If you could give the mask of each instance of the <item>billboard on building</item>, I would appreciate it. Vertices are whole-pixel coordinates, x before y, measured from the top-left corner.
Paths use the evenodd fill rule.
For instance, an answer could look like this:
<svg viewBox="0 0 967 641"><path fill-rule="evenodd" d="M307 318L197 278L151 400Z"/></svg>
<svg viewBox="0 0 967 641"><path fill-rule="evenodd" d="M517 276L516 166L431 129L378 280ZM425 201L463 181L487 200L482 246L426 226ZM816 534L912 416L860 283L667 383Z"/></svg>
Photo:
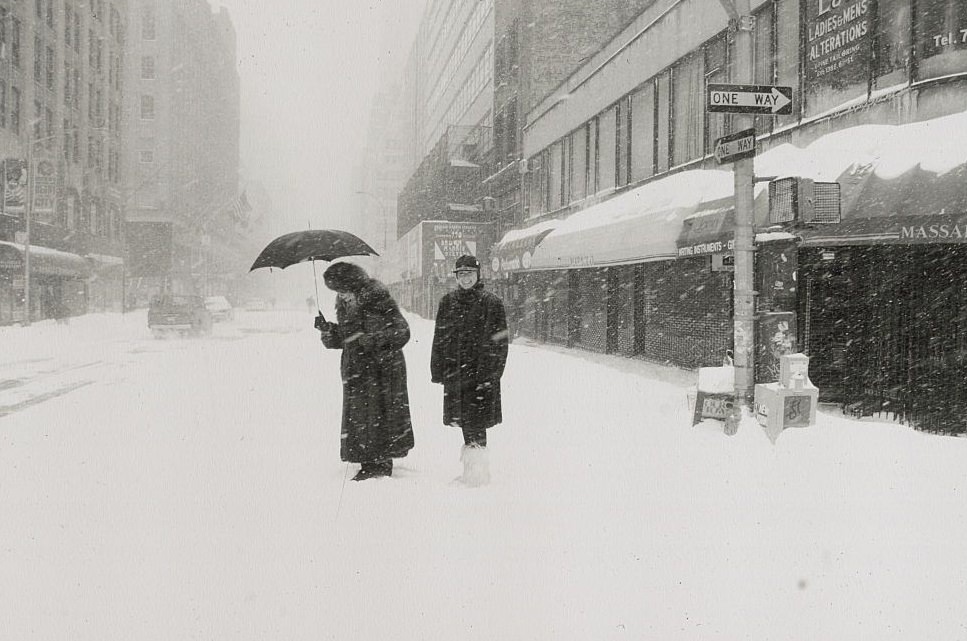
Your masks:
<svg viewBox="0 0 967 641"><path fill-rule="evenodd" d="M461 255L470 254L476 256L480 262L485 276L489 276L489 254L494 241L494 231L492 223L438 221L424 221L404 235L402 242L404 250L404 278L418 278L431 275L444 279L450 276L456 259Z"/></svg>
<svg viewBox="0 0 967 641"><path fill-rule="evenodd" d="M805 14L806 42L805 69L807 82L828 85L836 89L867 81L871 57L871 42L873 31L874 0L807 0Z"/></svg>

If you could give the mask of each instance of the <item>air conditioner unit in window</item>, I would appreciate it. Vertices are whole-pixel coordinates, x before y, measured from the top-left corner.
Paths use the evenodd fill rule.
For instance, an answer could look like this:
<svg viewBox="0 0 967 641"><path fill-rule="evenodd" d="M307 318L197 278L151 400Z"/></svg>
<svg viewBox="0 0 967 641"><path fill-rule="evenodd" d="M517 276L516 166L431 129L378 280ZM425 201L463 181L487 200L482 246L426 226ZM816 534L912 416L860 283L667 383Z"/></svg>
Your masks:
<svg viewBox="0 0 967 641"><path fill-rule="evenodd" d="M772 224L795 223L808 224L837 223L841 221L840 199L840 184L836 182L815 182L811 179L799 177L790 177L770 181L769 186L769 219Z"/></svg>

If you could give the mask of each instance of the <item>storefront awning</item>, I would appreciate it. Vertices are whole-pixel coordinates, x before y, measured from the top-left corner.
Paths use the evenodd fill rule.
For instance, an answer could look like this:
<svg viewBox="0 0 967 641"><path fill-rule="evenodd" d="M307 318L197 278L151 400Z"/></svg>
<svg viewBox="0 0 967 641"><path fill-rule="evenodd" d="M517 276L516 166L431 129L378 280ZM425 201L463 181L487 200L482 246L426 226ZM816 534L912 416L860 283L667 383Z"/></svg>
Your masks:
<svg viewBox="0 0 967 641"><path fill-rule="evenodd" d="M681 232L677 240L678 257L683 258L720 253L731 253L734 247L735 211L731 198L710 203L708 208L697 212L684 219Z"/></svg>
<svg viewBox="0 0 967 641"><path fill-rule="evenodd" d="M684 220L699 210L701 203L715 201L730 195L733 190L732 172L717 170L694 170L680 173L626 192L576 213L564 221L536 247L532 260L532 269L562 269L616 265L675 258L678 254L678 242Z"/></svg>
<svg viewBox="0 0 967 641"><path fill-rule="evenodd" d="M31 272L37 274L78 278L86 278L90 276L91 269L89 263L79 255L32 244L29 250ZM15 272L24 270L24 245L10 242L0 241L0 270Z"/></svg>
<svg viewBox="0 0 967 641"><path fill-rule="evenodd" d="M532 264L532 257L535 249L545 237L555 229L561 222L560 220L547 220L520 230L512 230L506 233L503 237L494 247L492 251L492 269L495 274L509 274L510 272L530 269Z"/></svg>

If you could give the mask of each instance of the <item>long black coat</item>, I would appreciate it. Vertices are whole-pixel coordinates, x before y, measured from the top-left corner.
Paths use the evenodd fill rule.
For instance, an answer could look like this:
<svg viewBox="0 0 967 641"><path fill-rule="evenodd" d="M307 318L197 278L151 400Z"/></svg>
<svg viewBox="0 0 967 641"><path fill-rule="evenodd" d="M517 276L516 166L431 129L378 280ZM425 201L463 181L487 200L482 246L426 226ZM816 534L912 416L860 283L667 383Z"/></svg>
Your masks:
<svg viewBox="0 0 967 641"><path fill-rule="evenodd" d="M431 380L444 384L444 399L443 424L472 429L486 429L502 422L501 391L500 382L508 354L508 331L504 306L499 297L484 290L483 283L479 282L471 288L455 290L445 295L441 301L437 312L431 358Z"/></svg>
<svg viewBox="0 0 967 641"><path fill-rule="evenodd" d="M397 305L383 285L374 280L368 280L356 294L356 303L352 306L340 297L336 306L338 324L328 323L321 332L323 345L331 349L342 349L341 372L343 387L343 407L340 454L343 461L361 463L405 456L414 444L408 397L406 366L402 348L410 339L409 327Z"/></svg>

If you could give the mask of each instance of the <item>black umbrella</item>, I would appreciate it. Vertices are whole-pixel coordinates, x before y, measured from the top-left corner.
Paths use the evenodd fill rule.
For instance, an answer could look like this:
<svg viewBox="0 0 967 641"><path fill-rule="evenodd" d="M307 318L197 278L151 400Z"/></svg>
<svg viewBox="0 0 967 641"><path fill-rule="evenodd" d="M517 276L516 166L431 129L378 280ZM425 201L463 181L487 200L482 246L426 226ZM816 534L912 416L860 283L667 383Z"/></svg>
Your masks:
<svg viewBox="0 0 967 641"><path fill-rule="evenodd" d="M331 261L341 257L354 256L379 255L368 244L353 234L341 230L324 229L294 232L283 235L270 242L261 252L249 270L265 267L276 267L283 269L294 264L309 261L320 260Z"/></svg>
<svg viewBox="0 0 967 641"><path fill-rule="evenodd" d="M287 233L275 239L264 248L251 266L250 271L265 267L276 267L282 269L301 262L313 261L314 280L316 278L314 260L330 261L347 256L378 256L377 252L361 239L349 232L332 229L310 230ZM316 281L316 300L318 301L318 285Z"/></svg>

